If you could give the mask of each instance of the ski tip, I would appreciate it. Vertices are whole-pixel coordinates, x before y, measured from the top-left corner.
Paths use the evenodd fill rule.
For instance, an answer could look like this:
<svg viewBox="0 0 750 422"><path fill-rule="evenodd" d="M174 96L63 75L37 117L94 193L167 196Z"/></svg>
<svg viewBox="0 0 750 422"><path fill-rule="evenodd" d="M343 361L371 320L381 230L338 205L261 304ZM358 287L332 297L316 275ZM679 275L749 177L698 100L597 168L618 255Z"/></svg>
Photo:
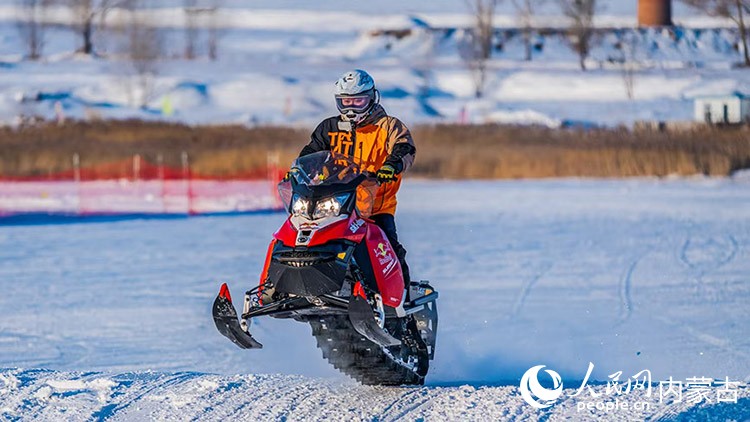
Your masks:
<svg viewBox="0 0 750 422"><path fill-rule="evenodd" d="M357 282L354 286L352 295L356 297L361 297L361 298L366 300L367 298L365 291L360 282Z"/></svg>
<svg viewBox="0 0 750 422"><path fill-rule="evenodd" d="M219 296L220 297L224 298L230 302L231 303L233 302L232 301L230 293L228 287L226 283L223 283L220 289Z"/></svg>

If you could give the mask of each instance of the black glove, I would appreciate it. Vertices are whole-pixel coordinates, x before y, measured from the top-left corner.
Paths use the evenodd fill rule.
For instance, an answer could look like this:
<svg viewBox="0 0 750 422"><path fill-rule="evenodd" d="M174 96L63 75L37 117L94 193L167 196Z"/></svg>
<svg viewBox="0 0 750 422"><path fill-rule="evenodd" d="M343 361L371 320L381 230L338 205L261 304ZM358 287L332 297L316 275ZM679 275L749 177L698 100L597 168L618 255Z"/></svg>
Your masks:
<svg viewBox="0 0 750 422"><path fill-rule="evenodd" d="M388 183L396 181L396 171L393 166L389 164L385 164L377 171L376 175L378 182L383 183Z"/></svg>

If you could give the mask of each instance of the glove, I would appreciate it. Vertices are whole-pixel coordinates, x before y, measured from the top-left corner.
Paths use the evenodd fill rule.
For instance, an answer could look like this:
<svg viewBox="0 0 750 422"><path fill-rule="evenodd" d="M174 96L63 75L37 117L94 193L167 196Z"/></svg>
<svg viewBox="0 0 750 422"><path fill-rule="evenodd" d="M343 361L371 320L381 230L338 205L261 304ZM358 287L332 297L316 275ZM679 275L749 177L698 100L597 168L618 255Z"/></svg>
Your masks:
<svg viewBox="0 0 750 422"><path fill-rule="evenodd" d="M386 164L379 169L376 174L376 177L379 183L388 183L396 181L396 172L393 166Z"/></svg>

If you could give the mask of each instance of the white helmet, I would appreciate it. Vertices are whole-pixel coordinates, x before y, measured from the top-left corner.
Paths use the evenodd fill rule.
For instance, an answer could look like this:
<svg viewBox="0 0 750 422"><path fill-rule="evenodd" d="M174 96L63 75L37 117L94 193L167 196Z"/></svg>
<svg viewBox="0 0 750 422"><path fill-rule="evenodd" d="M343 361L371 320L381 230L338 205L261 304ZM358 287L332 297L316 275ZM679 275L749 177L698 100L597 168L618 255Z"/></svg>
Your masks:
<svg viewBox="0 0 750 422"><path fill-rule="evenodd" d="M365 119L371 112L373 108L379 101L379 94L375 86L373 78L364 70L356 69L345 73L335 82L335 92L336 104L343 120L358 123Z"/></svg>

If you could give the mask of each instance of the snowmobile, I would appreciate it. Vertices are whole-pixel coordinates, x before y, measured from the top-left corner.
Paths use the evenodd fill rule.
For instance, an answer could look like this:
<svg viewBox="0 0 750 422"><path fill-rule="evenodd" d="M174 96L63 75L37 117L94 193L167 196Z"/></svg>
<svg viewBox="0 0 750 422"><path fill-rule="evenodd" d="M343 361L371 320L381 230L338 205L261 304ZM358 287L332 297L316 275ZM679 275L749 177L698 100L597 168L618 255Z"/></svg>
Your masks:
<svg viewBox="0 0 750 422"><path fill-rule="evenodd" d="M250 333L251 320L263 316L291 319L309 324L324 358L340 371L366 385L422 385L434 355L438 319L436 303L438 294L427 281L410 282L406 287L399 261L382 229L369 218L378 184L373 175L362 168L354 157L323 151L298 158L293 164L288 177L278 185L279 194L290 216L274 235L268 249L259 285L245 293L243 311L238 319L227 284L222 285L213 305L213 318L219 332L242 349L258 349L264 347Z"/></svg>

